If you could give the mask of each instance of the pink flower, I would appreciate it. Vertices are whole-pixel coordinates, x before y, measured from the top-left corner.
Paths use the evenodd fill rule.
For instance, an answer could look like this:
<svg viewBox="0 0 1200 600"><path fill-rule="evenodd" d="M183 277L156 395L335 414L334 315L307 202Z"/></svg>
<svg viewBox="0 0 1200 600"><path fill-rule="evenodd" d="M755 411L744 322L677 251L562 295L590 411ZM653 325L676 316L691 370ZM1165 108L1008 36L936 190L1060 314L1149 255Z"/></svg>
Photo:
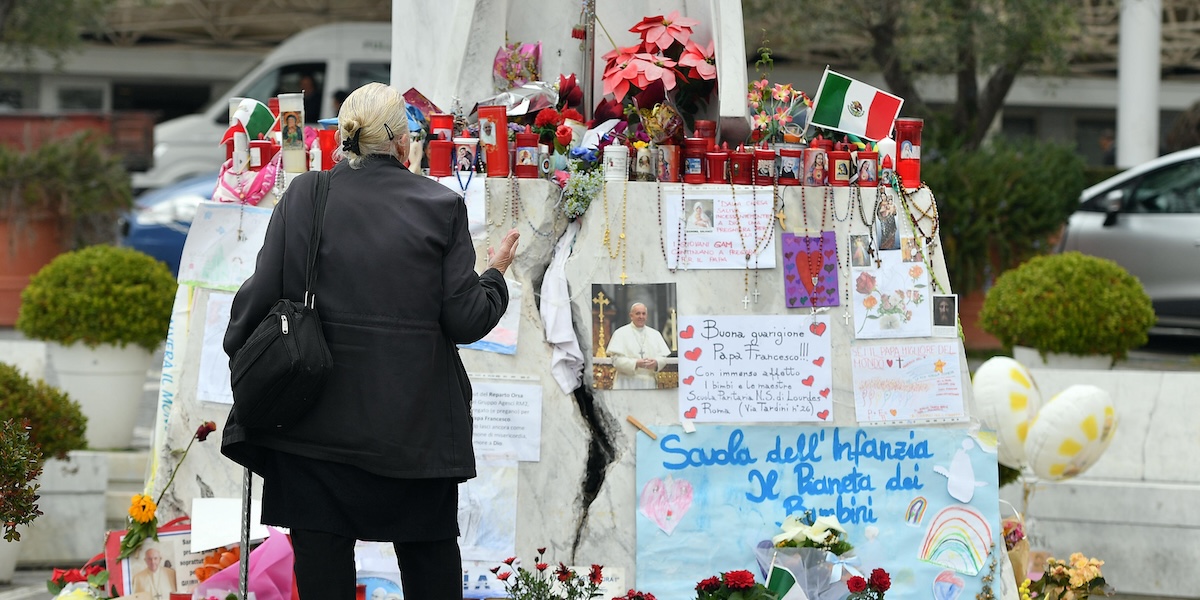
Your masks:
<svg viewBox="0 0 1200 600"><path fill-rule="evenodd" d="M711 80L716 78L714 45L711 39L706 47L702 47L688 39L684 52L680 57L679 62L680 66L692 67L686 76L695 79Z"/></svg>
<svg viewBox="0 0 1200 600"><path fill-rule="evenodd" d="M674 11L664 18L662 15L645 17L642 21L632 27L629 31L640 34L646 45L665 51L675 42L685 44L691 35L693 27L699 24L699 20L679 16L678 11Z"/></svg>
<svg viewBox="0 0 1200 600"><path fill-rule="evenodd" d="M759 112L754 117L754 126L756 129L760 129L768 127L772 120L772 116L765 112Z"/></svg>
<svg viewBox="0 0 1200 600"><path fill-rule="evenodd" d="M791 84L775 84L772 95L775 100L784 101L790 101L793 94L793 90Z"/></svg>
<svg viewBox="0 0 1200 600"><path fill-rule="evenodd" d="M778 107L774 116L775 119L781 126L786 124L792 122L793 119L789 112L783 107Z"/></svg>

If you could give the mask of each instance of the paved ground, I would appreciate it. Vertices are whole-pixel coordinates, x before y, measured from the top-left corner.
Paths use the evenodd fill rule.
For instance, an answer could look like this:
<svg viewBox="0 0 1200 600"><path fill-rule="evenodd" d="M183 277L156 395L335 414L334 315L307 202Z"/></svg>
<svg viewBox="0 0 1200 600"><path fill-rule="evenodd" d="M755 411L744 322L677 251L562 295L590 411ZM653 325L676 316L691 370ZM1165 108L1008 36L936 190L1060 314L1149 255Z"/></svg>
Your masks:
<svg viewBox="0 0 1200 600"><path fill-rule="evenodd" d="M1131 352L1129 358L1116 365L1115 369L1182 371L1194 370L1200 372L1200 339L1162 338L1153 340L1145 347ZM0 600L48 600L52 597L47 590L45 584L51 573L49 569L17 570L12 583L0 585ZM133 445L137 448L149 448L151 425L154 419L158 388L161 360L161 351L153 363L155 367L148 372L144 395L144 402L135 428ZM1120 594L1112 598L1116 600L1161 600L1156 597L1127 594ZM21 335L10 328L0 328L0 340L22 339ZM972 356L969 361L972 371L985 360L986 356ZM53 373L48 373L48 381L53 384Z"/></svg>

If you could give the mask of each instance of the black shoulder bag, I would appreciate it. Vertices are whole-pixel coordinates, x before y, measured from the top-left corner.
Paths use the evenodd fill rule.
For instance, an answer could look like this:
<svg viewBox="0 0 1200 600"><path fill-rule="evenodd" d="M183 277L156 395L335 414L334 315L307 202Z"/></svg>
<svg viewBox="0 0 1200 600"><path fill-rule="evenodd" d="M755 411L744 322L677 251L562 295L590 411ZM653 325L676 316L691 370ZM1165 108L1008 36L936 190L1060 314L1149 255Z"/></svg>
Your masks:
<svg viewBox="0 0 1200 600"><path fill-rule="evenodd" d="M315 306L315 297L311 290L315 281L317 256L328 193L330 172L320 171L315 182L315 209L309 244L305 280L304 303L298 303L286 298L279 300L231 361L231 381L234 400L233 411L240 425L255 428L287 428L299 421L311 408L319 396L333 363Z"/></svg>

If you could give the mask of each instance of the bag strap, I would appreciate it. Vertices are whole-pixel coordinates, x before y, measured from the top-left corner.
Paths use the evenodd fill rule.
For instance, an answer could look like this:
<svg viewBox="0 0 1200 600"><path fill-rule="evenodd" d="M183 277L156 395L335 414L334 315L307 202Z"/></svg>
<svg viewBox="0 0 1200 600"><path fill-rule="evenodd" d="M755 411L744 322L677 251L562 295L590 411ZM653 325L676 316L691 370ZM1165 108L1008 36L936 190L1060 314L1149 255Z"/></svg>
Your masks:
<svg viewBox="0 0 1200 600"><path fill-rule="evenodd" d="M305 280L305 294L304 303L311 308L315 308L315 295L311 293L316 278L318 250L322 232L324 216L327 200L330 175L330 171L319 171L314 183L315 199L315 208L309 243Z"/></svg>

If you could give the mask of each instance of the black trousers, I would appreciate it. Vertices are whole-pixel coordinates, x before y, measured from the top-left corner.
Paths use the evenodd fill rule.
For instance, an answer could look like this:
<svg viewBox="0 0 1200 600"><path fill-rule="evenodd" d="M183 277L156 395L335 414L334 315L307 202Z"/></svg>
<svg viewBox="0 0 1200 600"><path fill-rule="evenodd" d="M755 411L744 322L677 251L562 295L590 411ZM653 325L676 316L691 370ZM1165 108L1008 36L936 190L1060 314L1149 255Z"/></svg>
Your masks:
<svg viewBox="0 0 1200 600"><path fill-rule="evenodd" d="M295 557L294 571L301 600L355 600L356 580L354 561L355 539L321 531L291 529L290 533ZM393 543L398 561L405 600L462 600L463 585L460 551L456 537L443 540Z"/></svg>

